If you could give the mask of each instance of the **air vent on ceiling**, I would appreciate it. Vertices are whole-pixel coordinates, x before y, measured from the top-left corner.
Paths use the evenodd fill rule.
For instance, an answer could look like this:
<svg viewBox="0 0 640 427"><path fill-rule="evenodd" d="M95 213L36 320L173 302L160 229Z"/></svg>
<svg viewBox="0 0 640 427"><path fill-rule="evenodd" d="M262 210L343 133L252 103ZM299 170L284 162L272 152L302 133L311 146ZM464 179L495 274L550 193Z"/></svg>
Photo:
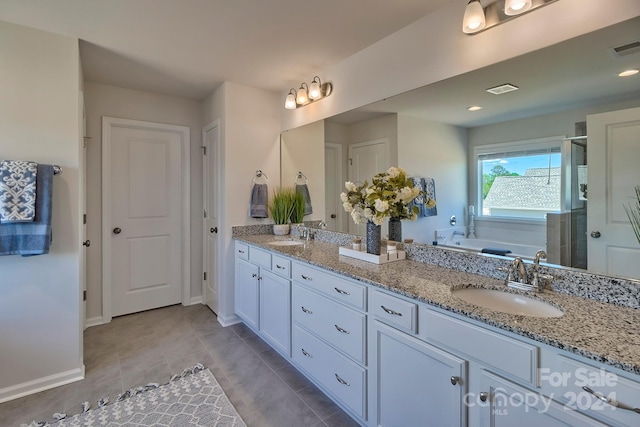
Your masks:
<svg viewBox="0 0 640 427"><path fill-rule="evenodd" d="M498 86L486 89L487 92L497 95L499 95L510 92L515 91L519 89L518 87L507 83L508 84L503 84Z"/></svg>
<svg viewBox="0 0 640 427"><path fill-rule="evenodd" d="M625 44L610 48L611 51L614 57L621 57L638 53L640 53L640 41L633 41Z"/></svg>

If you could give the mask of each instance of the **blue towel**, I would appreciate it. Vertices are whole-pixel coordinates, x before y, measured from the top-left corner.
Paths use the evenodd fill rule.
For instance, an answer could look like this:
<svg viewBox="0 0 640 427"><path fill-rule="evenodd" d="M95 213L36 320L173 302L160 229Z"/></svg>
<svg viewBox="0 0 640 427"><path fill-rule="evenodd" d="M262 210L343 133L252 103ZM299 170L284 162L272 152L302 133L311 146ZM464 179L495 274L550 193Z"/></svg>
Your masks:
<svg viewBox="0 0 640 427"><path fill-rule="evenodd" d="M7 223L32 222L35 216L36 182L37 170L37 163L28 161L10 160L2 160L0 163L0 222Z"/></svg>
<svg viewBox="0 0 640 427"><path fill-rule="evenodd" d="M427 197L429 197L436 201L435 188L435 183L433 178L424 178L413 177L409 178L413 185L418 187L421 191L420 195L413 200L409 205L410 211L414 206L418 206L418 218L422 217L437 216L437 205L432 208L427 208L426 205Z"/></svg>
<svg viewBox="0 0 640 427"><path fill-rule="evenodd" d="M254 184L252 189L250 205L250 216L253 218L268 218L268 212L267 208L268 202L268 189L267 184Z"/></svg>
<svg viewBox="0 0 640 427"><path fill-rule="evenodd" d="M304 214L305 216L313 213L309 190L307 184L296 184L296 192L298 193L302 193L305 203L305 207Z"/></svg>
<svg viewBox="0 0 640 427"><path fill-rule="evenodd" d="M49 252L52 236L51 222L52 218L53 165L49 165L39 164L37 169L35 214L34 221L30 223L16 223L6 224L0 223L0 255L19 255L28 256L46 254Z"/></svg>

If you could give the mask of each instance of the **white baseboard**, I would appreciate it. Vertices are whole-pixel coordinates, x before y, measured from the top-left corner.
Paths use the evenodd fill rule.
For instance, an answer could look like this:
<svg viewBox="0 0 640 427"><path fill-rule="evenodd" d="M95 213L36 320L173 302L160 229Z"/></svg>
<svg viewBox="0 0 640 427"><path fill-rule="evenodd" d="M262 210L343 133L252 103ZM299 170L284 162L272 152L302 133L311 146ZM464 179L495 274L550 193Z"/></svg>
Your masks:
<svg viewBox="0 0 640 427"><path fill-rule="evenodd" d="M204 303L203 298L202 296L198 296L196 297L192 297L189 304L187 305L202 304Z"/></svg>
<svg viewBox="0 0 640 427"><path fill-rule="evenodd" d="M230 326L241 322L242 321L238 316L234 314L234 315L226 317L221 317L223 316L218 315L218 322L224 327Z"/></svg>
<svg viewBox="0 0 640 427"><path fill-rule="evenodd" d="M23 383L1 389L0 390L0 403L6 402L12 400L42 391L50 389L77 381L84 379L85 368L83 364L81 367L52 375Z"/></svg>
<svg viewBox="0 0 640 427"><path fill-rule="evenodd" d="M91 327L100 325L104 324L103 317L101 316L95 316L97 317L89 318L85 319L85 329Z"/></svg>

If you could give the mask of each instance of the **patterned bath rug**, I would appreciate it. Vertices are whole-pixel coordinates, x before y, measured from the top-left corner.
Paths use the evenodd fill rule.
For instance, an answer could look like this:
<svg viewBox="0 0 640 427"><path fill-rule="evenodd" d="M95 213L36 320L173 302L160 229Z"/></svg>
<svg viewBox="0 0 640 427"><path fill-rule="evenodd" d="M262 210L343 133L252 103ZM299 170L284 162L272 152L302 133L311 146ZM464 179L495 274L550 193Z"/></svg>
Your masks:
<svg viewBox="0 0 640 427"><path fill-rule="evenodd" d="M159 426L176 427L187 426L216 427L246 427L245 423L231 403L214 376L209 370L199 364L192 368L185 369L181 375L174 375L168 383L163 385L153 384L128 390L117 397L114 403L109 403L107 399L101 399L96 408L90 410L88 402L83 403L83 413L68 417L64 414L54 414L55 421L49 423L45 421L22 425L21 427L100 427L105 426L112 427Z"/></svg>

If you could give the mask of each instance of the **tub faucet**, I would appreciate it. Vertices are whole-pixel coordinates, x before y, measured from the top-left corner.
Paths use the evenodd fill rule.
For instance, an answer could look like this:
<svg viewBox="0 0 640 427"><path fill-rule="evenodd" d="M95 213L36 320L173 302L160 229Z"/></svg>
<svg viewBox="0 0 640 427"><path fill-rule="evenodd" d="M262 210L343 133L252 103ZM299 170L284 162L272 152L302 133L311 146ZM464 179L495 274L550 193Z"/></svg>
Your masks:
<svg viewBox="0 0 640 427"><path fill-rule="evenodd" d="M458 235L459 235L463 237L465 237L465 236L464 232L460 231L457 231L457 230L453 232L453 236Z"/></svg>

